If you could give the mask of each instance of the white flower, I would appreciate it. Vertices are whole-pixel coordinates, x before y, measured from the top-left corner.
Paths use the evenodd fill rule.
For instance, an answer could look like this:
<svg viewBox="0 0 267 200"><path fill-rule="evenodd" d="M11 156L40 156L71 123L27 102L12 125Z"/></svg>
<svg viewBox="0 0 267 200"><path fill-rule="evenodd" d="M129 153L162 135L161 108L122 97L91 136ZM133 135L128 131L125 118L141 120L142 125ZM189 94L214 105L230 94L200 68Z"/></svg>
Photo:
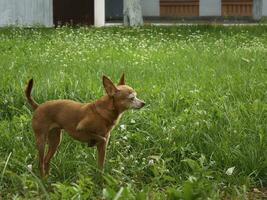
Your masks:
<svg viewBox="0 0 267 200"><path fill-rule="evenodd" d="M235 168L236 167L231 167L227 169L225 173L227 174L225 175L231 176L232 175Z"/></svg>
<svg viewBox="0 0 267 200"><path fill-rule="evenodd" d="M197 178L193 176L189 176L188 180L193 183L193 182L197 181Z"/></svg>
<svg viewBox="0 0 267 200"><path fill-rule="evenodd" d="M17 136L16 139L18 140L22 140L23 138L24 137Z"/></svg>
<svg viewBox="0 0 267 200"><path fill-rule="evenodd" d="M27 165L28 170L31 171L32 171L32 164L28 164L30 165Z"/></svg>
<svg viewBox="0 0 267 200"><path fill-rule="evenodd" d="M154 165L154 160L152 159L150 160L149 160L148 164L149 166Z"/></svg>
<svg viewBox="0 0 267 200"><path fill-rule="evenodd" d="M126 125L122 124L123 125L120 125L121 130L126 130Z"/></svg>

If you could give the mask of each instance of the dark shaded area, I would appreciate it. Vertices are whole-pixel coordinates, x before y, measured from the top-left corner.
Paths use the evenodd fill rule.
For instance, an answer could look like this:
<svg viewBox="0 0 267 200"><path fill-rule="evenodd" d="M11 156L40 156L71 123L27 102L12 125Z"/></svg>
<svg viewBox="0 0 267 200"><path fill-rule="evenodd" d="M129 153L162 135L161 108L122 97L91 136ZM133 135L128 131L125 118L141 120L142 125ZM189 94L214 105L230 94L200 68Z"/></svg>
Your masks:
<svg viewBox="0 0 267 200"><path fill-rule="evenodd" d="M54 24L55 26L70 25L93 25L94 23L94 0L54 0L53 3L53 10L54 18L53 16Z"/></svg>
<svg viewBox="0 0 267 200"><path fill-rule="evenodd" d="M105 8L106 20L112 20L121 19L122 21L123 13L123 0L105 0Z"/></svg>

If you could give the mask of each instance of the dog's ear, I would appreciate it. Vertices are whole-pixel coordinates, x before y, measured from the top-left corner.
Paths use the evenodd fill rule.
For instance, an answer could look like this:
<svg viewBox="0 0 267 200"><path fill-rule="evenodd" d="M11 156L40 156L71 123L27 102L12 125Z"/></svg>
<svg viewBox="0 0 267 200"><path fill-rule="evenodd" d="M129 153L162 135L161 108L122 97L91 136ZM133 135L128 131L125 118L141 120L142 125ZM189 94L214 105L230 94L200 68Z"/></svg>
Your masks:
<svg viewBox="0 0 267 200"><path fill-rule="evenodd" d="M106 91L106 92L109 96L113 96L118 90L110 79L104 75L103 78L103 85Z"/></svg>
<svg viewBox="0 0 267 200"><path fill-rule="evenodd" d="M125 85L125 77L123 72L120 78L120 80L118 84L119 85Z"/></svg>

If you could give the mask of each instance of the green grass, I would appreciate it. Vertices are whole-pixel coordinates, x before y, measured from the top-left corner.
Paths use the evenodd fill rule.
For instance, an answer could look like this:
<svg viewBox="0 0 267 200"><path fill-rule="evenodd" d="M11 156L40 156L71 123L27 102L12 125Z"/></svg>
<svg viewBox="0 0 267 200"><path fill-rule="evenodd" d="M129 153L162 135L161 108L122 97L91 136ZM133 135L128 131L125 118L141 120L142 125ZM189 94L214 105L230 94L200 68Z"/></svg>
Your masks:
<svg viewBox="0 0 267 200"><path fill-rule="evenodd" d="M46 199L167 199L241 199L250 198L253 188L267 187L267 28L263 26L235 26L231 27L211 26L147 27L139 29L131 29L119 27L109 28L18 29L10 28L0 30L0 188L0 199ZM140 98L145 100L147 105L143 110L126 112L119 124L112 132L108 150L104 176L97 171L95 150L64 135L58 152L52 160L51 175L47 180L40 180L37 168L37 155L31 125L31 112L23 95L23 90L28 79L33 77L35 81L33 96L40 103L52 99L66 98L84 102L94 101L104 93L100 78L104 73L117 82L122 71L126 73L126 82L135 88ZM126 130L119 126L125 124Z"/></svg>

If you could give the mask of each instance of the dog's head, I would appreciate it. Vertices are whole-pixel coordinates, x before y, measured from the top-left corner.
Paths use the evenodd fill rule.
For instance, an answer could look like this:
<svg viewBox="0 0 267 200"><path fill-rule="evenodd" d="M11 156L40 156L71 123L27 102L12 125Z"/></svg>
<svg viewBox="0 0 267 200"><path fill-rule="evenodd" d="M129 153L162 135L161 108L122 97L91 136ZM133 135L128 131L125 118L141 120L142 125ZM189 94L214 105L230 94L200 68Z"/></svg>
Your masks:
<svg viewBox="0 0 267 200"><path fill-rule="evenodd" d="M103 84L106 91L107 95L113 98L115 107L123 111L124 111L128 109L140 109L145 106L145 102L137 98L137 94L134 90L134 89L129 86L125 85L125 81L124 74L122 74L119 82L117 86L113 85L115 84L108 78L109 77L103 76Z"/></svg>

